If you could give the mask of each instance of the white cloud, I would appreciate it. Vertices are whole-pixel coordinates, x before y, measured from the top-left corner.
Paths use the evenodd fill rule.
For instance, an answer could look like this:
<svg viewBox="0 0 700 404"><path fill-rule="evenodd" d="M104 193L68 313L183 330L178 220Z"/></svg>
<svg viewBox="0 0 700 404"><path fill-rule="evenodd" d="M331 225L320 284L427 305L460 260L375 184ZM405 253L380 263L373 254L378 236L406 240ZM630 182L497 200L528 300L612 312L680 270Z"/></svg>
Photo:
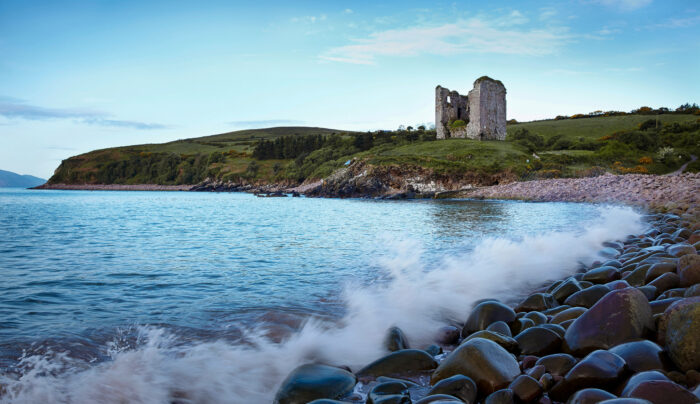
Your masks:
<svg viewBox="0 0 700 404"><path fill-rule="evenodd" d="M546 21L557 15L557 11L556 10L552 8L546 7L547 8L542 8L540 11L539 19L542 21Z"/></svg>
<svg viewBox="0 0 700 404"><path fill-rule="evenodd" d="M647 6L651 4L652 0L588 0L587 3L595 3L603 5L608 7L612 7L617 8L621 10L628 11L635 10Z"/></svg>
<svg viewBox="0 0 700 404"><path fill-rule="evenodd" d="M352 14L354 11L352 9L346 8L343 12L343 13L348 14Z"/></svg>
<svg viewBox="0 0 700 404"><path fill-rule="evenodd" d="M295 17L291 18L291 21L295 23L302 23L313 24L320 21L324 21L328 18L325 14L322 14L318 16L311 16Z"/></svg>
<svg viewBox="0 0 700 404"><path fill-rule="evenodd" d="M375 64L377 56L404 57L424 54L441 55L452 55L472 53L490 53L539 56L555 53L569 38L565 29L559 28L522 29L504 25L503 18L489 20L476 18L436 26L419 27L387 30L373 33L367 38L355 40L350 44L333 48L319 56L322 60L360 64ZM519 13L511 15L518 23L525 18Z"/></svg>
<svg viewBox="0 0 700 404"><path fill-rule="evenodd" d="M656 24L652 27L669 28L685 28L690 27L696 25L700 22L700 15L684 18L674 18L668 19L662 23Z"/></svg>

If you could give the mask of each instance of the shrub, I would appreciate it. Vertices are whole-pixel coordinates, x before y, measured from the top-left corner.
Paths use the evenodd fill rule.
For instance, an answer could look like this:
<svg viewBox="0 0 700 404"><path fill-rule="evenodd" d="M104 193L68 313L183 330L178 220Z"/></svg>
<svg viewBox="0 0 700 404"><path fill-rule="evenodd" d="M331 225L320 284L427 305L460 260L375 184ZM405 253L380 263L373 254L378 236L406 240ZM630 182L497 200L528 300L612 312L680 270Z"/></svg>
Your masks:
<svg viewBox="0 0 700 404"><path fill-rule="evenodd" d="M459 119L454 121L449 124L449 127L455 129L453 128L458 128L466 126L468 124L463 120Z"/></svg>
<svg viewBox="0 0 700 404"><path fill-rule="evenodd" d="M639 126L638 126L640 130L647 130L652 128L656 128L658 124L658 120L654 119L648 119L639 124Z"/></svg>
<svg viewBox="0 0 700 404"><path fill-rule="evenodd" d="M507 135L507 140L512 141L516 143L526 147L530 153L541 149L544 145L544 139L539 135L530 132L526 129L520 128L511 135Z"/></svg>
<svg viewBox="0 0 700 404"><path fill-rule="evenodd" d="M645 156L643 157L642 157L637 161L641 164L651 164L653 163L653 159L651 157Z"/></svg>

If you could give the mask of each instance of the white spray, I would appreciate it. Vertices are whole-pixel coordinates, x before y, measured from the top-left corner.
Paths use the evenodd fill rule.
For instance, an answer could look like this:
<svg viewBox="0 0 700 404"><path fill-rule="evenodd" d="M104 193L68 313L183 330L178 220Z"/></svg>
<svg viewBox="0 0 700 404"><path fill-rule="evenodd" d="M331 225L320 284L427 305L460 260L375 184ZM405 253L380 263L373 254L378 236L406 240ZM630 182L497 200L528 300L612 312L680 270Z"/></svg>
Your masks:
<svg viewBox="0 0 700 404"><path fill-rule="evenodd" d="M21 366L27 370L18 378L0 377L0 403L172 403L270 403L279 384L290 371L300 364L316 361L358 368L383 355L382 341L388 327L395 325L403 329L414 346L430 343L437 329L447 321L464 321L474 301L489 297L507 299L530 290L548 280L562 278L576 271L581 262L589 263L596 259L602 242L641 232L643 228L639 215L629 208L610 207L601 209L601 219L579 232L559 232L527 237L517 241L495 238L482 241L469 253L447 258L430 271L420 265L419 249L410 244L398 249L394 258L384 262L390 280L363 288L348 286L343 296L348 314L337 324L310 319L299 331L281 343L275 343L252 331L244 338L254 344L236 345L225 342L200 343L183 347L160 329L143 328L143 344L133 350L114 351L111 361L95 364L81 363L64 355L33 356L22 359Z"/></svg>

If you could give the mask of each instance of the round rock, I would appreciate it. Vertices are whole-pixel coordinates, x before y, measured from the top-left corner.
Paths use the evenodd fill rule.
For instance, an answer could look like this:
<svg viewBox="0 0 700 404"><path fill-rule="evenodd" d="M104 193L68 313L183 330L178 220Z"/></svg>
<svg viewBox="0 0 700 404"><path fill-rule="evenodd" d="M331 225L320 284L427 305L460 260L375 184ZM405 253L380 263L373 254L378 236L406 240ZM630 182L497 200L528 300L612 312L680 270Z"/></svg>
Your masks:
<svg viewBox="0 0 700 404"><path fill-rule="evenodd" d="M487 301L479 304L473 309L468 318L462 331L462 336L467 336L477 331L480 331L485 329L491 324L497 321L503 321L509 324L515 320L516 315L513 309L497 301Z"/></svg>
<svg viewBox="0 0 700 404"><path fill-rule="evenodd" d="M531 355L540 356L549 354L558 351L561 346L562 339L556 332L540 326L526 329L514 338L520 348L521 355Z"/></svg>
<svg viewBox="0 0 700 404"><path fill-rule="evenodd" d="M477 396L477 387L475 382L470 377L459 374L447 378L440 381L433 386L428 393L428 396L439 394L454 396L466 403L474 403Z"/></svg>
<svg viewBox="0 0 700 404"><path fill-rule="evenodd" d="M304 404L317 399L336 399L348 394L352 391L356 383L356 379L353 374L343 369L319 364L307 364L298 367L288 375L288 377L284 380L275 397L275 403L280 404Z"/></svg>
<svg viewBox="0 0 700 404"><path fill-rule="evenodd" d="M401 374L427 371L437 368L437 363L434 358L424 351L415 349L407 349L394 352L371 363L357 372L357 376L362 379Z"/></svg>

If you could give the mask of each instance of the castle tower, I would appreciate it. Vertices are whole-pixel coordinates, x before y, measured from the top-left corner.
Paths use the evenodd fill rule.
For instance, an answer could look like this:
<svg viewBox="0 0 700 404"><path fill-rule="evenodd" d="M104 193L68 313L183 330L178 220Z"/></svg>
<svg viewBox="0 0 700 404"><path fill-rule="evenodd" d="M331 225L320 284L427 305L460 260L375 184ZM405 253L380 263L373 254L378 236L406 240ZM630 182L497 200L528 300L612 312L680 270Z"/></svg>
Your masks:
<svg viewBox="0 0 700 404"><path fill-rule="evenodd" d="M435 110L436 114L435 125L438 139L455 138L470 138L480 140L505 140L506 132L506 104L505 99L506 89L500 81L484 76L474 81L474 88L465 96L438 85L436 91ZM453 125L458 120L463 121L465 125Z"/></svg>

